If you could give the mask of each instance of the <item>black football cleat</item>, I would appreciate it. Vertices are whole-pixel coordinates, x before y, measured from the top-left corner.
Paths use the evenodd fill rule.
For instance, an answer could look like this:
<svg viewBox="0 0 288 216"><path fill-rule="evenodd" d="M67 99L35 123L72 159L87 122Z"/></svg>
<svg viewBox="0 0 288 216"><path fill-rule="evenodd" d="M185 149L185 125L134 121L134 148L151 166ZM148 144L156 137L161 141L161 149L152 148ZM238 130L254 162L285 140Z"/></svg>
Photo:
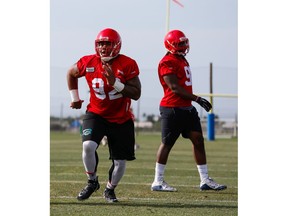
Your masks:
<svg viewBox="0 0 288 216"><path fill-rule="evenodd" d="M89 198L93 192L98 190L100 187L100 185L98 181L98 177L94 180L88 180L88 183L86 187L81 190L77 197L78 200L81 201Z"/></svg>
<svg viewBox="0 0 288 216"><path fill-rule="evenodd" d="M106 188L104 192L104 198L105 198L107 202L118 202L118 201L115 194L114 189L112 189Z"/></svg>

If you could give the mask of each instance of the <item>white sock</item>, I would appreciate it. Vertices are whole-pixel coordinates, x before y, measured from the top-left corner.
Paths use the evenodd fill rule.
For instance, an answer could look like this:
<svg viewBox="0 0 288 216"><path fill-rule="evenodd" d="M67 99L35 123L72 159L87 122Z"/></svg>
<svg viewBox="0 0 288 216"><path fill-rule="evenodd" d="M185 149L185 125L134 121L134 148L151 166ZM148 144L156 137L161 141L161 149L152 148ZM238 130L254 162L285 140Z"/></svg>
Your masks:
<svg viewBox="0 0 288 216"><path fill-rule="evenodd" d="M163 181L164 179L164 173L166 165L165 164L161 164L156 162L155 169L155 175L154 182L156 182Z"/></svg>
<svg viewBox="0 0 288 216"><path fill-rule="evenodd" d="M202 181L206 179L208 179L209 175L208 177L208 169L206 164L202 165L197 165L198 171L200 176L200 180Z"/></svg>

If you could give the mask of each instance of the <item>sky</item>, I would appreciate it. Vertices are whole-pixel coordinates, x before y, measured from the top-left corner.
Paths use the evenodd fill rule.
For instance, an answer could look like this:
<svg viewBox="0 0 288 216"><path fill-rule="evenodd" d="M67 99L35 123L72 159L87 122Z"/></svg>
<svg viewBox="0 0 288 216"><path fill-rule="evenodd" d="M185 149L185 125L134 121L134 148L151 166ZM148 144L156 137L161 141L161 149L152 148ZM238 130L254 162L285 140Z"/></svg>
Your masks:
<svg viewBox="0 0 288 216"><path fill-rule="evenodd" d="M71 1L26 0L0 1L0 18L1 30L0 51L1 61L0 110L1 128L0 163L1 177L0 181L1 201L0 215L40 215L49 215L49 185L50 117L54 102L50 99L55 96L54 89L58 89L60 97L70 99L66 89L65 76L67 68L82 55L93 52L93 41L98 31L108 25L118 29L123 39L123 51L136 59L143 71L141 77L145 90L153 89L153 95L160 92L154 73L159 58L166 52L161 46L165 31L165 12L166 2L159 0L133 3L133 1L114 1L112 5L100 0L94 8L88 1ZM239 69L237 91L231 87L224 89L228 93L238 93L239 112L238 117L238 140L239 216L254 215L283 215L287 210L287 202L284 197L288 192L288 188L282 186L285 182L285 166L287 162L287 143L286 139L288 118L286 113L287 83L287 58L288 42L287 19L287 1L279 0L268 1L258 0L242 0L238 2L238 10L234 13L236 2L232 8L228 9L234 1L178 0L184 5L184 9L171 1L171 28L182 28L190 39L191 51L187 56L193 71L206 66L212 60L216 70L222 67ZM212 42L224 34L219 30L230 26L234 39L229 40L230 36L216 43ZM199 92L207 91L207 87L203 85L201 76L195 72L194 85ZM229 13L238 14L238 33L230 23L235 23L235 19L226 18ZM230 85L227 72L218 86ZM96 21L91 28L85 27L83 18ZM51 67L59 67L59 76L55 81ZM70 29L70 34L57 42L66 29ZM15 193L10 190L16 185L22 188ZM35 199L34 188L41 188ZM231 48L236 46L236 38L238 42L238 51ZM217 37L212 34L213 30L218 29ZM149 92L143 94L143 99L149 96ZM214 28L209 29L210 24L214 22ZM161 99L157 95L155 105ZM222 52L211 48L220 47ZM189 22L193 21L193 25L183 24ZM59 55L55 57L56 47ZM138 11L131 10L132 5ZM144 27L151 27L148 32ZM53 21L53 13L57 14ZM206 21L208 15L212 17ZM150 73L144 70L151 69ZM222 11L227 9L227 14ZM87 6L82 3L87 2Z"/></svg>
<svg viewBox="0 0 288 216"><path fill-rule="evenodd" d="M81 110L71 110L70 105L70 96L67 86L66 75L68 68L82 56L95 53L94 48L94 40L99 31L108 27L113 28L118 31L122 39L122 53L131 57L137 61L140 71L140 78L142 85L142 95L138 102L133 101L132 106L140 120L144 113L159 116L159 103L163 95L163 91L158 79L157 67L160 60L166 52L163 41L167 30L178 29L184 32L190 42L190 51L187 56L192 72L193 87L195 94L209 93L209 74L210 62L213 66L213 92L217 94L230 94L237 96L238 92L238 52L237 35L238 31L237 20L238 12L236 0L209 0L201 1L181 0L183 7L170 0L170 10L167 10L168 5L166 0L152 0L142 1L128 0L124 1L114 0L99 1L91 0L84 1L76 0L50 0L50 90L50 110L52 116L65 117L69 116L76 117L84 113L89 99L85 77L79 80L79 87L80 97L85 101ZM223 118L230 118L234 119L238 112L238 102L237 97L230 98L217 98L213 99L214 113ZM196 107L202 116L207 114L197 103Z"/></svg>

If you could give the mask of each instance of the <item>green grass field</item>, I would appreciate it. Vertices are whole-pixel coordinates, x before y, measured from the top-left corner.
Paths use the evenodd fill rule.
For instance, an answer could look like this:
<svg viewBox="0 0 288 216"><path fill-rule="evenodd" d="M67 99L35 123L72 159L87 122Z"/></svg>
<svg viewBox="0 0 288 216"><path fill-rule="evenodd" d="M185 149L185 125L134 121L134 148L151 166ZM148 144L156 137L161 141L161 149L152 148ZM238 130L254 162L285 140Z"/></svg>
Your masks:
<svg viewBox="0 0 288 216"><path fill-rule="evenodd" d="M86 184L87 180L82 162L82 147L80 135L76 133L62 133L50 132L50 215L81 215L85 216L96 215L109 215L113 216L120 215L126 216L133 215L145 216L146 215L166 215L223 216L230 216L237 215L238 209L238 141L236 138L230 139L217 139L217 135L215 141L205 141L209 175L218 182L228 186L227 190L217 192L215 191L199 191L199 185L200 181L196 165L192 156L191 145L186 139L179 138L170 154L165 174L165 180L171 185L177 188L178 192L153 192L149 189L154 178L154 171L156 154L160 141L160 134L140 134L135 138L140 147L136 152L136 160L128 162L125 174L115 191L119 203L106 203L102 195L108 178L108 171L112 163L108 159L108 147L104 146L99 146L98 151L100 162L98 168L98 174L101 187L95 194L94 192L89 199L81 202L76 199L77 194Z"/></svg>

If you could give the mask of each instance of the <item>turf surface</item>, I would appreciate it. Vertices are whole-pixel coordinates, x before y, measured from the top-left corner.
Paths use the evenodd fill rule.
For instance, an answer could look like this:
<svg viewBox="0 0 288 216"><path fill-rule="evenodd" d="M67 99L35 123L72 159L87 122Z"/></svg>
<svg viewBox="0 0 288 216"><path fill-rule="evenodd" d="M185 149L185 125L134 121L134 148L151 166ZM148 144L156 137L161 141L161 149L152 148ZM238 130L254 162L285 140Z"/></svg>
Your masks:
<svg viewBox="0 0 288 216"><path fill-rule="evenodd" d="M80 190L86 185L87 179L85 174L81 156L82 148L80 135L78 133L58 132L51 132L50 137L50 215L81 215L85 216L94 215L137 215L141 216L150 215L169 215L222 216L228 216L237 215L238 209L238 147L236 138L230 139L221 139L216 137L215 141L205 141L207 159L208 163L209 175L219 183L228 185L227 190L217 192L215 191L206 191L204 192L199 190L199 175L193 157L190 144L187 139L179 138L170 155L165 174L165 180L172 186L177 188L178 192L153 192L149 189L154 178L154 171L156 154L160 141L160 134L138 134L136 140L140 147L136 152L136 160L128 162L125 174L115 191L119 203L106 203L102 195L108 178L108 171L112 163L108 159L108 146L101 146L97 149L100 161L98 168L99 181L101 186L99 190L95 193L86 201L78 201L76 197Z"/></svg>

